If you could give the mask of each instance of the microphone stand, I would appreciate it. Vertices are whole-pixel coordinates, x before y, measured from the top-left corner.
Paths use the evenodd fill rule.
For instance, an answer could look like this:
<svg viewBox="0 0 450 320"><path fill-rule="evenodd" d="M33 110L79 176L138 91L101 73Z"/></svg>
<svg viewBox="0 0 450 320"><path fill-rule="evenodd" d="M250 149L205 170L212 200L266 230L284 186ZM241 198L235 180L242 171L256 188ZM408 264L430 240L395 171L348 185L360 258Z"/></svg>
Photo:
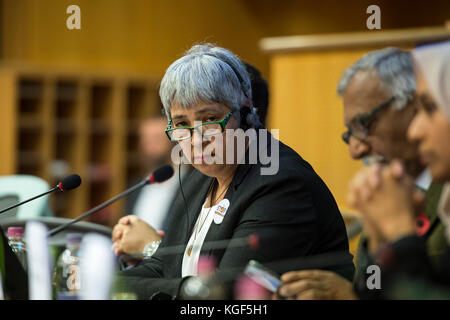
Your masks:
<svg viewBox="0 0 450 320"><path fill-rule="evenodd" d="M69 226L75 223L96 212L104 208L114 202L124 197L140 188L144 186L148 183L148 179L145 179L137 184L121 193L114 197L93 208L80 216L71 221L57 227L49 231L47 235L50 237L63 230Z"/></svg>
<svg viewBox="0 0 450 320"><path fill-rule="evenodd" d="M1 210L0 213L1 214L14 208L26 203L43 196L55 191L59 190L59 186L56 186L56 187L50 190L39 195L33 197L29 199L23 201L11 206Z"/></svg>

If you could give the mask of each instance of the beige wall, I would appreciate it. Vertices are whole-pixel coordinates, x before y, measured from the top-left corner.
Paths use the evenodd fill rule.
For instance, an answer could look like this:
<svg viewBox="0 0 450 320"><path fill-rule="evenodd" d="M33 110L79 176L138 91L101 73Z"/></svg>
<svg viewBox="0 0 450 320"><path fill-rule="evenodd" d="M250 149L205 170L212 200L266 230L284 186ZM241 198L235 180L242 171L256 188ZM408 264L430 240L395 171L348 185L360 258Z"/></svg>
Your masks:
<svg viewBox="0 0 450 320"><path fill-rule="evenodd" d="M393 0L376 1L368 0L323 0L319 1L283 0L62 0L0 0L1 8L1 59L53 66L63 66L92 70L107 69L142 72L159 77L170 64L194 43L204 41L213 42L230 49L260 69L265 77L270 80L278 79L271 87L271 109L269 113L269 125L280 129L280 139L291 146L310 162L328 184L340 206L344 206L347 181L360 164L349 159L346 147L341 141L340 134L343 130L341 102L335 94L335 86L343 69L357 59L364 51L355 50L351 55L343 56L338 52L331 51L318 54L306 54L300 58L293 55L283 55L269 63L270 56L259 49L258 42L262 37L366 30L366 7L371 4L377 4L381 7L382 29L440 25L450 18L450 0L427 1ZM66 27L66 7L74 3L81 7L82 29L69 31ZM2 144L15 143L12 137L3 139ZM346 163L345 170L338 164ZM4 112L3 117L12 117Z"/></svg>
<svg viewBox="0 0 450 320"><path fill-rule="evenodd" d="M120 69L146 71L160 75L164 72L165 68L194 43L206 41L215 42L236 52L244 58L262 67L267 72L267 58L257 50L258 40L264 36L243 2L238 0L215 1L199 0L180 1L118 0L57 0L6 0L3 5L4 59L24 60L61 66ZM82 30L67 30L66 25L66 8L71 4L77 4L81 7Z"/></svg>
<svg viewBox="0 0 450 320"><path fill-rule="evenodd" d="M1 15L2 40L2 58L56 65L93 68L107 68L144 71L161 75L169 64L195 42L210 41L230 49L255 65L268 77L269 73L269 57L258 49L258 41L263 37L365 30L366 9L369 4L379 4L382 16L382 29L442 25L446 19L450 19L450 0L421 1L401 0L347 0L343 1L331 0L134 0L0 0L3 8ZM74 3L81 7L82 31L70 31L65 28L66 7Z"/></svg>

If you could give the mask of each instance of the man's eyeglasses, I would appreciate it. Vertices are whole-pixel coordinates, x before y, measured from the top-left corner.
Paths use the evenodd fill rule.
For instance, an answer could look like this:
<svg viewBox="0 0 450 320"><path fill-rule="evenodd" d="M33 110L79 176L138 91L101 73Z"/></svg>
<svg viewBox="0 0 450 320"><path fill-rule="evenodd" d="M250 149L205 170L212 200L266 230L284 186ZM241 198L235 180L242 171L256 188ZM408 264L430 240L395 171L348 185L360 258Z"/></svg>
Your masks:
<svg viewBox="0 0 450 320"><path fill-rule="evenodd" d="M178 141L185 140L191 138L192 134L195 129L202 137L207 136L205 137L217 135L223 133L234 111L230 111L223 120L206 122L194 127L187 127L189 126L171 128L171 123L170 121L165 131L167 135L171 141Z"/></svg>
<svg viewBox="0 0 450 320"><path fill-rule="evenodd" d="M389 99L381 104L371 111L364 114L358 116L351 120L348 126L348 130L342 134L342 138L345 143L349 144L350 136L352 136L361 141L368 137L369 132L369 128L373 121L375 117L375 115L387 107L395 100L395 96Z"/></svg>

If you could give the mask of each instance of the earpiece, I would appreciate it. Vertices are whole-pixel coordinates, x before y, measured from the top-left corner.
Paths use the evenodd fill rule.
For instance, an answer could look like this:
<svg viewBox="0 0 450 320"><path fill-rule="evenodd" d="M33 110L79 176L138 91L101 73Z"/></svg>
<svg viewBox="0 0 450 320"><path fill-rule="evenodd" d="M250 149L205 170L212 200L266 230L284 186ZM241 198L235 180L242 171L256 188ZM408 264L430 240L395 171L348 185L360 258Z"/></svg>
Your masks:
<svg viewBox="0 0 450 320"><path fill-rule="evenodd" d="M263 127L256 112L256 108L253 108L253 110L248 106L242 106L239 112L240 112L240 116L241 126L243 129L247 129L252 128L259 129Z"/></svg>
<svg viewBox="0 0 450 320"><path fill-rule="evenodd" d="M241 126L243 129L247 129L253 126L253 120L251 116L251 111L250 107L246 106L242 106L240 110L240 120Z"/></svg>

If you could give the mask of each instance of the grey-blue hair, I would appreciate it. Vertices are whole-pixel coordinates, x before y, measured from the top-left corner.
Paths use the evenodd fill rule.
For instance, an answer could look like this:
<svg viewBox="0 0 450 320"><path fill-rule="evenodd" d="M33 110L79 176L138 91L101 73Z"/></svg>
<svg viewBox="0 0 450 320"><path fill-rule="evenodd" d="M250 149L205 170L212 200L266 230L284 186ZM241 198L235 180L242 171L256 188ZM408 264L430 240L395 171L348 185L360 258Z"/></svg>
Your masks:
<svg viewBox="0 0 450 320"><path fill-rule="evenodd" d="M338 84L337 93L342 96L345 92L349 83L355 74L359 71L375 70L379 77L384 88L397 98L393 102L393 109L403 109L408 103L414 99L414 95L416 88L416 82L413 67L412 58L410 53L397 48L387 48L371 52L365 55L350 67L346 69Z"/></svg>
<svg viewBox="0 0 450 320"><path fill-rule="evenodd" d="M202 103L222 103L234 110L239 110L243 105L248 105L257 118L256 111L253 107L251 99L252 93L250 78L242 61L229 50L209 44L195 45L185 53L185 55L170 65L165 74L161 82L159 93L164 109L169 121L171 120L170 111L174 102L185 108L190 108Z"/></svg>

